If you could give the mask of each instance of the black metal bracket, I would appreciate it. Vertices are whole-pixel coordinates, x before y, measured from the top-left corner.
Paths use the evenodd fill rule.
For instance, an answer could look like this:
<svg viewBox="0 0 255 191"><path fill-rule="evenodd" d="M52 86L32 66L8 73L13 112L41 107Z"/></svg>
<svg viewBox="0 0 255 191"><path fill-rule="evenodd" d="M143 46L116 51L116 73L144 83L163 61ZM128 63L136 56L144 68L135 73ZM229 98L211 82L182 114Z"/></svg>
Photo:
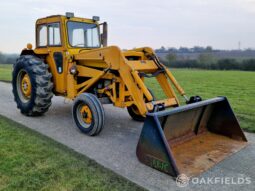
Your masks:
<svg viewBox="0 0 255 191"><path fill-rule="evenodd" d="M185 102L187 103L185 104L189 104L196 103L202 101L202 98L199 96L191 96L189 100Z"/></svg>
<svg viewBox="0 0 255 191"><path fill-rule="evenodd" d="M160 103L158 104L153 104L153 112L156 112L165 110L165 104L164 103Z"/></svg>
<svg viewBox="0 0 255 191"><path fill-rule="evenodd" d="M159 70L151 74L150 75L143 72L141 72L138 74L142 77L151 78L156 76L159 75L159 74L164 72L164 70Z"/></svg>

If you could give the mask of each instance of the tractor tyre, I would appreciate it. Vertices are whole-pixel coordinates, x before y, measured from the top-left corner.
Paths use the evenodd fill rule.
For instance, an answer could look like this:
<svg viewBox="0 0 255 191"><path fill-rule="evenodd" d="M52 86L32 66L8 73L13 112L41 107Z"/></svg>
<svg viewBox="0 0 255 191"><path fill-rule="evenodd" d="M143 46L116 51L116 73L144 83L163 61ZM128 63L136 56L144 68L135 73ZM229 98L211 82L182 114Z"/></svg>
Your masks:
<svg viewBox="0 0 255 191"><path fill-rule="evenodd" d="M14 99L17 105L17 108L20 109L21 113L28 116L38 116L43 114L48 111L48 110L51 105L51 100L53 96L53 92L52 91L53 87L53 83L51 82L52 74L48 70L48 65L43 62L42 60L37 57L30 55L21 55L17 60L14 66L12 74L12 83Z"/></svg>
<svg viewBox="0 0 255 191"><path fill-rule="evenodd" d="M75 100L73 105L72 112L73 119L76 125L82 133L92 136L98 135L101 131L103 129L104 125L105 116L103 107L101 103L98 98L94 95L89 93L82 93L82 94L78 96Z"/></svg>
<svg viewBox="0 0 255 191"><path fill-rule="evenodd" d="M136 105L132 105L128 107L127 108L128 112L131 117L133 120L143 122L145 119L145 117L140 114L138 109ZM148 89L151 94L153 98L153 102L154 100L155 102L156 98L153 93L150 89Z"/></svg>

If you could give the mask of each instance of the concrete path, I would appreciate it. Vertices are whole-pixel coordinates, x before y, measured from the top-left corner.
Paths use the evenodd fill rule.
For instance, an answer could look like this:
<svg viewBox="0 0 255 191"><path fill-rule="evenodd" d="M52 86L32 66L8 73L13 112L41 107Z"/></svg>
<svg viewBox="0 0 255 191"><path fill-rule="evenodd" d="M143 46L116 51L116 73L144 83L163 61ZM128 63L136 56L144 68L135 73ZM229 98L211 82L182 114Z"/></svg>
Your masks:
<svg viewBox="0 0 255 191"><path fill-rule="evenodd" d="M220 163L218 166L203 174L198 178L217 177L231 177L235 179L245 177L250 178L251 184L240 185L228 184L205 185L191 184L185 188L181 188L177 187L175 181L170 177L142 164L137 160L135 152L140 132L143 124L132 120L124 109L119 109L109 105L105 105L106 120L105 127L99 136L95 137L89 137L79 132L72 121L71 110L72 103L66 103L64 99L60 97L54 97L52 106L49 111L43 117L26 117L20 114L16 107L11 91L11 85L0 81L0 114L18 122L55 140L96 161L102 165L110 169L134 182L150 190L239 190L255 190L255 135L246 133L251 144L247 148L234 155Z"/></svg>

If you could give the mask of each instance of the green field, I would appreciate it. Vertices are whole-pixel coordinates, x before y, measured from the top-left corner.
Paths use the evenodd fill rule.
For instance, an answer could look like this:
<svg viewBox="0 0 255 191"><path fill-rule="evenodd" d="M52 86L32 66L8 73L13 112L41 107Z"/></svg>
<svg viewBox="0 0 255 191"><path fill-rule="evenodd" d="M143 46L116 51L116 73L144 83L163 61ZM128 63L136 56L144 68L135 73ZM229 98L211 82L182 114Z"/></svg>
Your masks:
<svg viewBox="0 0 255 191"><path fill-rule="evenodd" d="M10 81L11 79L11 75L12 65L6 64L0 64L0 80L3 81Z"/></svg>
<svg viewBox="0 0 255 191"><path fill-rule="evenodd" d="M233 71L216 71L204 70L182 69L176 69L171 70L179 83L184 89L187 95L191 96L194 95L200 95L203 99L207 99L212 98L218 96L225 96L229 99L230 103L240 122L242 128L247 131L255 132L255 72ZM162 91L154 91L159 89L156 80L150 80L147 84L152 88L156 95L156 99L164 98ZM180 100L184 100L181 97Z"/></svg>
<svg viewBox="0 0 255 191"><path fill-rule="evenodd" d="M91 191L96 190L144 190L131 182L119 176L86 157L79 154L64 146L21 125L0 116L0 190L22 190L26 191L45 190L72 190L74 191L87 190Z"/></svg>
<svg viewBox="0 0 255 191"><path fill-rule="evenodd" d="M237 116L240 121L242 128L248 131L255 132L255 72L233 71L217 71L185 69L173 69L172 71L179 83L184 88L188 96L195 95L200 95L204 99L212 98L218 96L227 96ZM0 80L10 80L11 78L10 72L11 66L0 65ZM163 97L162 93L158 91L157 84L155 80L149 79L149 83L147 83L154 91L158 99Z"/></svg>

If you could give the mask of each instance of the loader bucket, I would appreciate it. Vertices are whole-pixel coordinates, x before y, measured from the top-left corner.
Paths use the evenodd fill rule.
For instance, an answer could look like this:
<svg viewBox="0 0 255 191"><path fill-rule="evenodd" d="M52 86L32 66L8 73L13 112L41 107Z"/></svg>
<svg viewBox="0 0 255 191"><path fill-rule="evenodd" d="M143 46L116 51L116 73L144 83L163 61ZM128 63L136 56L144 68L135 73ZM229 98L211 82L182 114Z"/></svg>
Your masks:
<svg viewBox="0 0 255 191"><path fill-rule="evenodd" d="M175 177L181 174L185 174L188 176L195 176L207 170L227 157L239 151L247 145L247 140L231 108L227 98L223 97L218 97L212 99L191 104L179 107L171 110L167 110L153 113L148 113L141 133L136 152L138 159L143 163L151 167Z"/></svg>

